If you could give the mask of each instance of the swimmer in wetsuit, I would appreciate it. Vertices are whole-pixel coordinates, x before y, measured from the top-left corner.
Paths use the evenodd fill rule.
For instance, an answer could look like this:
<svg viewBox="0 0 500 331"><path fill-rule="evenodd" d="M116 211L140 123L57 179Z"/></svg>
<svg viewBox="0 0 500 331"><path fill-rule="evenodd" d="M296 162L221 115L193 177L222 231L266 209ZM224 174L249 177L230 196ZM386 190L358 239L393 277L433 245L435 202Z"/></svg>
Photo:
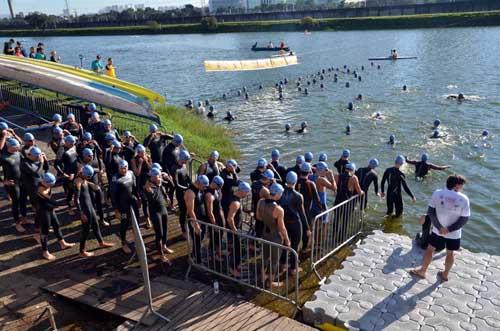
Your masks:
<svg viewBox="0 0 500 331"><path fill-rule="evenodd" d="M190 176L186 165L190 161L191 157L187 150L182 150L179 154L178 160L177 160L175 165L170 170L172 175L173 181L175 185L175 194L178 205L179 211L179 222L183 236L186 237L186 228L187 208L184 201L184 194L191 184L192 180Z"/></svg>
<svg viewBox="0 0 500 331"><path fill-rule="evenodd" d="M87 252L85 249L86 242L91 228L101 248L105 248L115 246L111 243L104 242L99 226L93 198L97 194L91 194L91 191L99 191L101 190L99 186L94 184L91 180L94 175L94 168L90 165L84 165L74 182L75 188L75 204L80 216L82 227L80 243L80 257L89 257L94 256L94 252Z"/></svg>
<svg viewBox="0 0 500 331"><path fill-rule="evenodd" d="M67 120L62 127L63 129L73 136L81 140L81 139L83 135L83 129L82 125L77 122L74 114L71 113L67 115Z"/></svg>
<svg viewBox="0 0 500 331"><path fill-rule="evenodd" d="M153 163L161 163L163 149L165 148L167 141L173 139L173 136L159 131L156 124L151 124L149 128L149 134L144 140L143 145L149 149L151 157Z"/></svg>
<svg viewBox="0 0 500 331"><path fill-rule="evenodd" d="M229 111L227 111L226 115L223 119L230 122L236 119L236 117L232 115L233 114Z"/></svg>
<svg viewBox="0 0 500 331"><path fill-rule="evenodd" d="M337 169L338 173L339 174L343 174L345 171L345 165L349 163L350 151L349 149L344 149L341 155L341 158L334 163L334 167Z"/></svg>
<svg viewBox="0 0 500 331"><path fill-rule="evenodd" d="M361 207L362 209L366 208L368 199L368 191L371 184L373 183L375 194L380 197L378 181L378 175L375 170L379 165L379 161L375 158L370 160L367 167L357 169L355 174L358 178L360 186L364 193L364 198L363 203Z"/></svg>
<svg viewBox="0 0 500 331"><path fill-rule="evenodd" d="M271 151L271 157L272 159L271 164L279 175L280 179L278 181L279 183L283 183L284 185L284 180L286 176L287 172L287 171L286 167L282 164L280 162L280 154L279 150L275 149Z"/></svg>
<svg viewBox="0 0 500 331"><path fill-rule="evenodd" d="M429 154L425 153L421 156L421 161L411 160L406 157L405 156L405 161L409 164L415 165L415 176L416 180L420 180L422 179L428 174L429 170L444 170L450 168L450 166L440 166L430 163L427 162L429 158Z"/></svg>
<svg viewBox="0 0 500 331"><path fill-rule="evenodd" d="M76 149L76 139L73 135L69 135L64 138L64 151L59 159L56 160L54 164L59 176L63 177L63 187L66 194L66 200L69 210L69 215L74 215L73 204L74 190L74 186L73 182L78 171L78 155Z"/></svg>
<svg viewBox="0 0 500 331"><path fill-rule="evenodd" d="M413 202L417 202L415 197L409 188L406 182L404 173L400 171L401 166L405 163L405 158L400 155L395 159L395 166L386 169L383 175L381 183L381 198L387 197L387 208L386 217L391 217L395 206L396 212L395 217L400 217L403 213L403 208L402 187L408 195L412 198ZM387 192L387 196L385 193L385 185L386 181L388 183Z"/></svg>
<svg viewBox="0 0 500 331"><path fill-rule="evenodd" d="M226 226L225 225L224 215L221 202L222 196L221 188L224 184L224 180L219 176L214 176L208 188L204 192L204 198L205 208L208 220L212 224L222 227ZM220 235L220 231L217 229L209 230L209 239L210 239L208 247L212 259L222 261L222 254L220 248L222 239Z"/></svg>
<svg viewBox="0 0 500 331"><path fill-rule="evenodd" d="M136 138L132 135L130 131L124 131L123 136L121 155L126 161L130 163L134 157L136 148L139 144Z"/></svg>
<svg viewBox="0 0 500 331"><path fill-rule="evenodd" d="M465 101L466 99L464 95L465 94L460 93L457 95L448 95L446 98L446 99L451 100L457 100L459 102Z"/></svg>
<svg viewBox="0 0 500 331"><path fill-rule="evenodd" d="M389 139L387 143L387 144L393 146L393 148L396 142L395 139L396 139L395 135L391 134L389 137Z"/></svg>
<svg viewBox="0 0 500 331"><path fill-rule="evenodd" d="M271 170L267 169L260 176L259 180L254 181L251 186L252 190L252 212L256 215L256 210L258 201L263 198L267 198L269 195L269 188L274 182L274 174ZM262 237L262 232L264 229L264 225L255 215L255 236L259 238Z"/></svg>
<svg viewBox="0 0 500 331"><path fill-rule="evenodd" d="M301 124L301 128L295 131L297 133L302 134L307 132L307 129L308 125L306 121L303 121Z"/></svg>
<svg viewBox="0 0 500 331"><path fill-rule="evenodd" d="M432 135L430 137L431 139L435 139L444 138L448 135L444 134L443 134L438 130L434 130Z"/></svg>
<svg viewBox="0 0 500 331"><path fill-rule="evenodd" d="M149 173L152 166L152 162L151 157L147 155L145 147L140 143L135 149L135 154L130 163L131 167L136 179L137 190L139 195L141 199L141 203L143 208L143 213L146 223L145 227L148 229L152 226L150 217L149 213L148 200L145 193L144 188L147 181L149 177Z"/></svg>
<svg viewBox="0 0 500 331"><path fill-rule="evenodd" d="M215 176L219 176L221 172L224 168L224 164L218 161L219 157L219 152L217 151L212 151L209 157L206 162L200 165L197 172L198 175L205 175L209 178L210 182Z"/></svg>

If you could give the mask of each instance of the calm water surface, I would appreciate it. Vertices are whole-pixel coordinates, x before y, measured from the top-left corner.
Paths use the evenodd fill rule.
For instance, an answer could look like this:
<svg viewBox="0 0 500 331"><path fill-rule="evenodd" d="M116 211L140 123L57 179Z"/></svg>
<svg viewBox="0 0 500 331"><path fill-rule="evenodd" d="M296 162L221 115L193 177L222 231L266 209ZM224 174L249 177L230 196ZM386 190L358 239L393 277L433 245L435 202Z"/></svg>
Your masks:
<svg viewBox="0 0 500 331"><path fill-rule="evenodd" d="M425 212L428 199L432 191L443 186L447 175L456 172L466 175L469 181L464 192L470 197L473 215L465 230L464 245L471 250L500 254L500 201L498 191L500 183L500 155L498 148L500 101L500 28L472 28L468 29L440 29L354 32L316 32L306 36L301 33L258 33L164 36L69 37L43 39L48 49L57 49L64 63L79 65L78 54L84 54L88 66L96 53L115 58L118 76L166 94L171 104L182 104L188 99L203 100L209 97L222 119L224 111L231 110L238 120L228 125L235 134L237 143L243 152L242 163L247 174L258 157L269 157L272 149L277 148L283 153L282 161L291 166L296 155L310 150L317 156L319 152L327 152L331 165L344 148L351 148L353 162L364 167L370 157L377 157L381 161L380 176L385 168L392 165L396 154L404 154L416 159L424 151L430 153L431 163L452 165L451 171L433 172L422 183L413 180L413 167L405 167L409 184L419 201L413 205L407 196L404 219L399 221L384 221L385 204L371 194L370 226L415 234L418 229L417 219L419 214ZM254 41L265 42L284 40L298 53L300 65L274 70L237 73L204 73L203 60L263 58L266 54L249 50ZM338 83L334 83L332 76L326 76L323 90L317 85L311 88L308 97L297 92L294 83L297 77L313 74L324 68L344 66L359 70L363 82L340 72ZM418 60L379 62L381 69L370 66L369 57L385 56L392 47L398 49L400 55L418 56ZM286 123L296 126L306 119L310 126L310 132L304 135L293 134L285 135L283 129ZM439 140L427 139L432 132L431 125L435 118L441 119L447 138ZM278 101L273 85L285 76L291 83L285 89L283 102ZM460 92L475 99L459 104L445 100L445 95ZM492 135L488 142L492 146L484 148L478 139L482 129L488 129ZM357 94L363 94L363 102L355 102L356 111L351 112L344 110ZM234 95L244 86L248 87L250 96L248 101ZM395 134L397 143L394 149L385 144L390 134ZM381 112L386 119L376 122L370 118L374 112ZM348 123L352 126L353 135L347 136L342 132ZM226 101L221 100L223 92L233 96ZM404 94L400 88L406 83L410 91ZM25 38L28 46L38 40ZM264 89L259 91L257 85L263 83ZM351 88L344 88L347 81L351 83Z"/></svg>

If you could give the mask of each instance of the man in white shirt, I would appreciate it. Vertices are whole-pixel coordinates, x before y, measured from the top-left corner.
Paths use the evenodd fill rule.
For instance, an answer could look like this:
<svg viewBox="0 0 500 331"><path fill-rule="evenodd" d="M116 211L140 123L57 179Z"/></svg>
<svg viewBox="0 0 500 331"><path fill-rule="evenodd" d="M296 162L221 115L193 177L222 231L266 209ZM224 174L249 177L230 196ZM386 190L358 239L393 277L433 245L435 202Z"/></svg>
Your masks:
<svg viewBox="0 0 500 331"><path fill-rule="evenodd" d="M454 251L460 250L460 240L462 232L462 228L467 222L470 216L470 206L468 197L461 192L466 181L463 176L454 174L448 177L446 184L446 189L439 189L434 192L428 206L428 214L432 222L432 232L429 239L429 245L424 255L421 269L411 270L409 273L420 278L425 278L428 267L432 260L434 252L442 250L446 248L447 251L445 263L445 270L438 272L438 277L443 281L447 281L449 272L453 266L454 260Z"/></svg>

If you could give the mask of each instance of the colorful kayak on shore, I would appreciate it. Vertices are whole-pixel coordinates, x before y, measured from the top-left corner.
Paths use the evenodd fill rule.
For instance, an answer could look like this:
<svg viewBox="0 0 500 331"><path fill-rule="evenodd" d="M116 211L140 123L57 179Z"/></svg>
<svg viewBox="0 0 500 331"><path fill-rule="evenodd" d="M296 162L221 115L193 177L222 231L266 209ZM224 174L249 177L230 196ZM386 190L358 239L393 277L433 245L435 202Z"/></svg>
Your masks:
<svg viewBox="0 0 500 331"><path fill-rule="evenodd" d="M417 59L417 57L411 56L398 56L397 58L389 57L370 58L367 60L372 61L378 61L391 60L395 61L398 60L402 60Z"/></svg>
<svg viewBox="0 0 500 331"><path fill-rule="evenodd" d="M279 68L298 64L297 56L293 55L286 56L279 56L271 58L259 59L252 60L220 61L205 61L204 64L206 72L223 71L243 71L262 70Z"/></svg>
<svg viewBox="0 0 500 331"><path fill-rule="evenodd" d="M52 69L71 74L107 85L136 95L148 101L153 108L156 104L162 105L165 104L166 100L164 96L141 86L105 75L97 74L92 71L59 63L43 60L16 57L12 56L0 55L0 58L25 63L27 63Z"/></svg>
<svg viewBox="0 0 500 331"><path fill-rule="evenodd" d="M21 82L38 87L63 94L89 102L92 102L115 110L149 118L156 118L152 108L149 102L141 97L115 87L109 86L96 81L74 75L69 73L30 63L12 60L10 57L0 57L0 77Z"/></svg>

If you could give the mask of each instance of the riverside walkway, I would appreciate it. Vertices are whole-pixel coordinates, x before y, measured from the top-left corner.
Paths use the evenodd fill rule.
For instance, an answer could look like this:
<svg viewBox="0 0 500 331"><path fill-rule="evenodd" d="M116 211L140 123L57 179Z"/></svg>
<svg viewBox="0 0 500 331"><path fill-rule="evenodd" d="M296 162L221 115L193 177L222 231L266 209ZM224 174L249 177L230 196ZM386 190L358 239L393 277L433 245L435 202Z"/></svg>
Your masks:
<svg viewBox="0 0 500 331"><path fill-rule="evenodd" d="M450 281L441 283L436 277L437 272L443 269L445 253L441 252L436 254L427 274L427 279L423 280L411 276L408 271L420 265L423 251L415 245L409 237L376 231L362 241L354 251L354 255L347 258L343 263L343 268L332 274L314 295L312 301L307 302L303 308L304 320L309 323L327 323L347 327L351 330L446 330L487 331L500 330L500 257L482 253L472 253L464 248L456 254L454 266L449 276Z"/></svg>

